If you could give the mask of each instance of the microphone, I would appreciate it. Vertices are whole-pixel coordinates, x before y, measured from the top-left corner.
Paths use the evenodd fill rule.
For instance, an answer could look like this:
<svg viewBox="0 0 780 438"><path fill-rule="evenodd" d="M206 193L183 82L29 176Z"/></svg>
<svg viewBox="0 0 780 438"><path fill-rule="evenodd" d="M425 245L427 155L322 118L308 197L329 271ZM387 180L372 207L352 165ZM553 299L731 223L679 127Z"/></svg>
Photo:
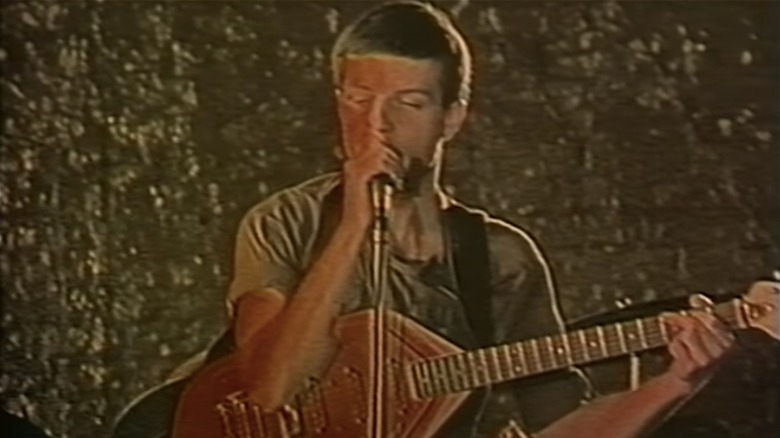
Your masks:
<svg viewBox="0 0 780 438"><path fill-rule="evenodd" d="M373 208L375 220L384 220L391 207L392 196L398 187L397 188L397 183L390 175L383 173L371 179L370 184L371 200Z"/></svg>

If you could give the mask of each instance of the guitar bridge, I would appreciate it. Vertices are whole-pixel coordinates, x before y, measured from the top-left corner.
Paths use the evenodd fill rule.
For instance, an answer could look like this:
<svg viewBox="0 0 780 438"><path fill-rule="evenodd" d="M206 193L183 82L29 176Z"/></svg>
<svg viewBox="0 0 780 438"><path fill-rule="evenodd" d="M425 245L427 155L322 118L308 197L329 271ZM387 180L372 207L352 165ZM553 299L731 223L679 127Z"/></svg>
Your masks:
<svg viewBox="0 0 780 438"><path fill-rule="evenodd" d="M268 413L264 412L260 406L249 401L246 393L242 391L228 395L224 401L217 404L216 409L222 421L224 438L265 438L301 436L304 429L301 415L295 407L287 405L276 411Z"/></svg>

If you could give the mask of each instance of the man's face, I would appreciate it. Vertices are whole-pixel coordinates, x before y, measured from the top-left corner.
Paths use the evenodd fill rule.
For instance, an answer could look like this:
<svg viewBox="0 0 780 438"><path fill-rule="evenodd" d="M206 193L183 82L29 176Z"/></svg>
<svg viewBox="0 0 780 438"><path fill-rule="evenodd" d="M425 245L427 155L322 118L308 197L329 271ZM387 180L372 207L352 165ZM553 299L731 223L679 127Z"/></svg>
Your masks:
<svg viewBox="0 0 780 438"><path fill-rule="evenodd" d="M442 140L447 140L455 134L460 126L464 109L458 104L445 109L442 104L441 65L434 60L420 60L384 55L349 57L341 63L341 84L338 95L338 110L342 132L342 150L347 159L364 148L381 145L393 147L401 153L407 166L413 161L430 168L435 157L437 149Z"/></svg>

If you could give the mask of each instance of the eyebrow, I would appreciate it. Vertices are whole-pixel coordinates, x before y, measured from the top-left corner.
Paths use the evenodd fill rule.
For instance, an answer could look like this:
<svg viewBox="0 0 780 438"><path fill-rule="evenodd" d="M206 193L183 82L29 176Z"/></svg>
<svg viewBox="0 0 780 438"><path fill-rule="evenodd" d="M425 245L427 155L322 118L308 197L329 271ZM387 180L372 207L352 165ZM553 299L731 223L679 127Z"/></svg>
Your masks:
<svg viewBox="0 0 780 438"><path fill-rule="evenodd" d="M434 93L426 89L419 89L413 88L411 89L403 89L395 92L394 94L421 94L429 98L434 98ZM359 84L340 87L342 89L357 89L362 91L373 92L374 90L367 86Z"/></svg>
<svg viewBox="0 0 780 438"><path fill-rule="evenodd" d="M421 94L428 98L433 99L434 95L431 91L423 89L404 89L399 91L395 94Z"/></svg>

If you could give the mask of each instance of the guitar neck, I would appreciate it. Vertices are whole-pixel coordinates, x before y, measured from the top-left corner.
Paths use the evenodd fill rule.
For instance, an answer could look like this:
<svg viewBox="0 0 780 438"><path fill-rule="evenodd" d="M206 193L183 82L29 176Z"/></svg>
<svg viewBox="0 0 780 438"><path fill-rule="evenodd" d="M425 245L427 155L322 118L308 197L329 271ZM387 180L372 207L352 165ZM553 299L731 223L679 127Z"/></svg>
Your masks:
<svg viewBox="0 0 780 438"><path fill-rule="evenodd" d="M528 340L444 356L415 363L410 366L410 377L417 395L421 397L431 397L469 390L488 385L535 375L579 365L652 349L666 345L670 339L665 325L659 316L648 317ZM735 299L715 306L713 311L721 319L733 328L743 321L741 300Z"/></svg>

